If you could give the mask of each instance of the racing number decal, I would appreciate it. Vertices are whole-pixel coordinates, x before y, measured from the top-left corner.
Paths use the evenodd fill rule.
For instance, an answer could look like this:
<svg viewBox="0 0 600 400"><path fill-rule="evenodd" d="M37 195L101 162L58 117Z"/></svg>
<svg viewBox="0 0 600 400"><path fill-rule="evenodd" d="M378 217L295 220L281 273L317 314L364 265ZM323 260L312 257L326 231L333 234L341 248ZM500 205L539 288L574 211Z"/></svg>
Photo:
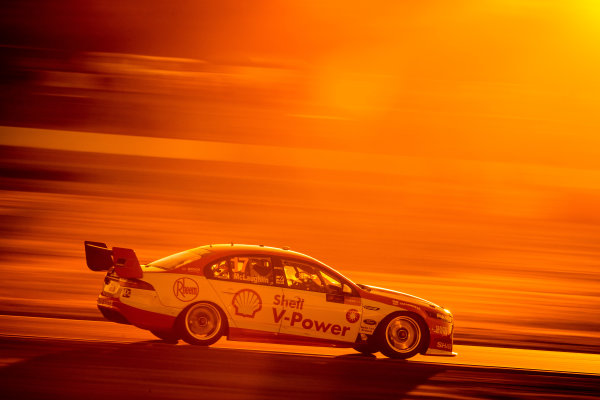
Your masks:
<svg viewBox="0 0 600 400"><path fill-rule="evenodd" d="M235 309L235 314L245 317L252 318L256 315L256 313L262 309L262 300L260 296L256 291L249 289L243 289L234 294L232 301L232 304Z"/></svg>
<svg viewBox="0 0 600 400"><path fill-rule="evenodd" d="M173 287L173 292L176 298L184 302L188 302L193 300L197 297L199 293L199 289L198 285L194 279L183 277L175 280Z"/></svg>

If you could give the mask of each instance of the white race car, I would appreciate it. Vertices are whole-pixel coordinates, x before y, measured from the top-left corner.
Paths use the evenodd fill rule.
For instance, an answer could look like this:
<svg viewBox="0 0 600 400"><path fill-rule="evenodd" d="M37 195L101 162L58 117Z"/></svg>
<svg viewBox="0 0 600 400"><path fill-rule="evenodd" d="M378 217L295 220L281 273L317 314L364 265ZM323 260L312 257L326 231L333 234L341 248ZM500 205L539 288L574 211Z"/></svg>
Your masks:
<svg viewBox="0 0 600 400"><path fill-rule="evenodd" d="M313 258L287 249L249 245L208 245L180 252L141 266L133 250L116 247L110 249L103 243L85 241L86 263L92 271L107 271L102 292L98 298L98 307L107 320L133 325L148 330L165 341L176 342L180 339L195 345L211 345L224 336L232 340L320 346L351 347L362 353L380 352L389 357L407 359L417 354L453 356L453 316L449 311L428 301L400 292L354 283L338 272Z"/></svg>

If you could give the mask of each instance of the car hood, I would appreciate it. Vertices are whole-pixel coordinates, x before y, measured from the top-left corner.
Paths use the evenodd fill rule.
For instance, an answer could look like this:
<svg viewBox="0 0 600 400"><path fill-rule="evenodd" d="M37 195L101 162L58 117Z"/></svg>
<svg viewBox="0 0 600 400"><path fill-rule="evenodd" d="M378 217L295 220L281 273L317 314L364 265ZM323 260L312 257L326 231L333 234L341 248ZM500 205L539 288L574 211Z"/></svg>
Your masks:
<svg viewBox="0 0 600 400"><path fill-rule="evenodd" d="M431 309L442 310L444 308L430 301L405 293L389 289L377 287L374 286L361 284L360 287L370 293L401 301L402 302L414 304L414 305L427 307Z"/></svg>

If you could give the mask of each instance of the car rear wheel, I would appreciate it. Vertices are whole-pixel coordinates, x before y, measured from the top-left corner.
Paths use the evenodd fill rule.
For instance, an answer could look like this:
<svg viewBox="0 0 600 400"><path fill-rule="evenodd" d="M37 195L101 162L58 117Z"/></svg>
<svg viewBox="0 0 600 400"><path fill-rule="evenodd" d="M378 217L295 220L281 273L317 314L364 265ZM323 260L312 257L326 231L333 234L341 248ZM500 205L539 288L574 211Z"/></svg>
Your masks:
<svg viewBox="0 0 600 400"><path fill-rule="evenodd" d="M400 359L407 359L412 357L419 353L424 343L426 337L424 324L417 315L396 313L389 316L384 319L378 328L376 335L380 348L381 352L388 357Z"/></svg>
<svg viewBox="0 0 600 400"><path fill-rule="evenodd" d="M179 340L179 335L174 331L163 331L151 330L150 332L155 336L164 341L168 343L171 343L176 344Z"/></svg>
<svg viewBox="0 0 600 400"><path fill-rule="evenodd" d="M223 312L214 304L206 302L200 302L192 305L185 309L180 315L177 322L179 333L184 341L190 344L197 345L203 345L208 346L218 341L223 334L226 324Z"/></svg>

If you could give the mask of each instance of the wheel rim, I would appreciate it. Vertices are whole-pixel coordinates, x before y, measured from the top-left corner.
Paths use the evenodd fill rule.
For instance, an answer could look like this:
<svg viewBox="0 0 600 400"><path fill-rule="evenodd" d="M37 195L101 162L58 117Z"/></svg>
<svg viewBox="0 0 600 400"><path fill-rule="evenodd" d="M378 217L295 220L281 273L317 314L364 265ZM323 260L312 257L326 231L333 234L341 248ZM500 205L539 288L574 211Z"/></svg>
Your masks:
<svg viewBox="0 0 600 400"><path fill-rule="evenodd" d="M419 344L421 339L421 330L417 322L413 318L406 316L398 316L390 321L386 329L386 339L390 347L398 353L408 353L415 350Z"/></svg>
<svg viewBox="0 0 600 400"><path fill-rule="evenodd" d="M208 340L219 334L221 327L221 316L218 310L213 306L209 304L199 304L192 306L187 313L185 321L187 330L192 337L199 340Z"/></svg>

